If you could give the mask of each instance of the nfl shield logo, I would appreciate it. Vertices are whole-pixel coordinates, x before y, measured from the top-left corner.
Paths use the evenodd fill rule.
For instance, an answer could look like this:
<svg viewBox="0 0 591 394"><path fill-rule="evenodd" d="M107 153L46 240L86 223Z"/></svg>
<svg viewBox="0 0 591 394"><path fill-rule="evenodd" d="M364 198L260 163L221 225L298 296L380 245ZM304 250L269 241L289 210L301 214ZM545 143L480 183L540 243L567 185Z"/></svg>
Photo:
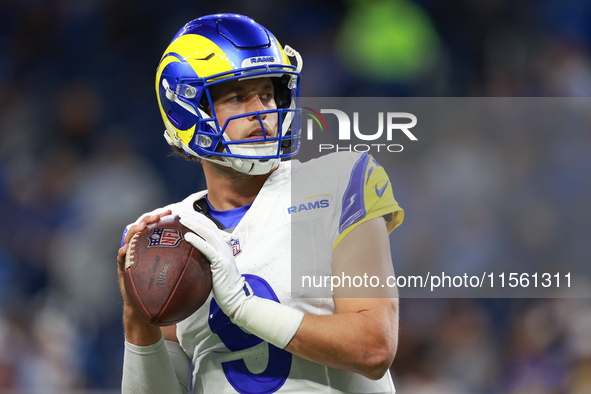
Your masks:
<svg viewBox="0 0 591 394"><path fill-rule="evenodd" d="M159 246L170 247L176 247L180 242L183 238L181 234L180 229L176 228L155 228L149 238L149 243L148 247L155 247Z"/></svg>
<svg viewBox="0 0 591 394"><path fill-rule="evenodd" d="M230 247L231 246L233 253L234 256L238 255L241 251L240 244L238 239L231 239L229 243Z"/></svg>

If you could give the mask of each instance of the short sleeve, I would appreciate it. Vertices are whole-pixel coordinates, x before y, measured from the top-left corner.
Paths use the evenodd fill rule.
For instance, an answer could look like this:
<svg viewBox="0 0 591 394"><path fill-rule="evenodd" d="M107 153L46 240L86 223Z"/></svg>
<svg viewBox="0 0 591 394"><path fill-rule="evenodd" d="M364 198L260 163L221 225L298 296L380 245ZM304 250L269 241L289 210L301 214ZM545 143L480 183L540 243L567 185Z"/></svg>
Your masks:
<svg viewBox="0 0 591 394"><path fill-rule="evenodd" d="M338 244L349 232L362 223L378 217L384 217L389 233L402 223L404 216L404 212L394 198L392 186L385 169L369 154L364 153L353 165L348 184L342 198L342 206L339 223L339 234L333 246L333 250Z"/></svg>

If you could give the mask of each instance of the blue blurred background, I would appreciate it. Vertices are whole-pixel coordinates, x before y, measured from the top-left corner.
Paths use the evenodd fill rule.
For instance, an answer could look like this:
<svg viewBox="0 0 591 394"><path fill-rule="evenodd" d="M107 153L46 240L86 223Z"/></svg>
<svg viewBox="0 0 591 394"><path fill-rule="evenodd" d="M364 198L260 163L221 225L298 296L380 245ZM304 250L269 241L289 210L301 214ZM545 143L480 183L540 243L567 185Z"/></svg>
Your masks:
<svg viewBox="0 0 591 394"><path fill-rule="evenodd" d="M303 96L439 96L517 96L532 97L589 96L591 89L591 0L363 0L269 2L261 0L174 1L158 6L137 0L29 0L3 0L0 9L0 213L4 224L0 227L0 392L15 393L119 392L123 346L120 297L116 277L115 258L123 227L142 213L181 198L204 187L200 166L169 155L154 93L154 69L171 38L183 24L199 16L219 12L235 12L251 16L304 56ZM591 305L588 299L402 299L400 346L392 371L399 393L591 393ZM466 226L446 227L444 223L431 223L428 215L408 216L405 225L393 233L394 259L402 262L429 261L447 253L468 258L489 253L486 237L494 232L506 233L506 254L541 262L557 255L537 253L540 247L566 233L576 235L570 253L590 260L591 194L591 133L589 127L554 153L531 130L499 131L499 143L488 145L473 134L459 152L442 148L466 137L461 132L437 135L424 155L399 155L400 169L393 181L400 204L435 210L450 194L450 185L420 165L423 159L450 170L459 188L464 176L482 180L495 176L495 162L510 160L514 185L529 185L519 190L530 203L502 218L475 210L465 218ZM494 189L484 180L482 191L495 202ZM547 197L548 186L558 191Z"/></svg>

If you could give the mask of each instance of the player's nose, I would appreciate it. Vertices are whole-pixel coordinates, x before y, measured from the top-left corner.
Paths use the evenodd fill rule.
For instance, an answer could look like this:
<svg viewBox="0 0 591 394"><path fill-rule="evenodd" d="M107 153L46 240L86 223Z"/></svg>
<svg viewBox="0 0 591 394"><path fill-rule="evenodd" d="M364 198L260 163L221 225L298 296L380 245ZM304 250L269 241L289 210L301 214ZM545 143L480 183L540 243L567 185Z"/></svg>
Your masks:
<svg viewBox="0 0 591 394"><path fill-rule="evenodd" d="M266 108L263 102L258 94L252 94L249 98L248 102L247 103L247 112L253 112L264 111L268 109L269 108ZM261 118L264 119L266 116L266 114L260 114ZM251 116L255 118L256 118L256 115Z"/></svg>

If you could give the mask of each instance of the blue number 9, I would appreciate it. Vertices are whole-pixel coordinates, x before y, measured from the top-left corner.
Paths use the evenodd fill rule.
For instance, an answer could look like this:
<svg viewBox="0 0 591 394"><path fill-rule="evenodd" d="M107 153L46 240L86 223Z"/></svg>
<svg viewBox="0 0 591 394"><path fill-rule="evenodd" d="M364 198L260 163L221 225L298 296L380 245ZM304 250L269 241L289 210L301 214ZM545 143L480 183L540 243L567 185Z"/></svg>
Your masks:
<svg viewBox="0 0 591 394"><path fill-rule="evenodd" d="M225 376L236 391L245 394L273 393L281 388L289 375L292 359L291 353L267 343L268 347L269 358L266 369L258 375L249 371L243 359L234 360L222 363ZM254 335L245 332L239 327L231 322L228 316L223 313L214 299L212 298L208 323L212 332L216 333L227 348L233 352L248 349L264 341ZM280 302L275 293L267 281L258 276L246 274L244 276L256 296Z"/></svg>

